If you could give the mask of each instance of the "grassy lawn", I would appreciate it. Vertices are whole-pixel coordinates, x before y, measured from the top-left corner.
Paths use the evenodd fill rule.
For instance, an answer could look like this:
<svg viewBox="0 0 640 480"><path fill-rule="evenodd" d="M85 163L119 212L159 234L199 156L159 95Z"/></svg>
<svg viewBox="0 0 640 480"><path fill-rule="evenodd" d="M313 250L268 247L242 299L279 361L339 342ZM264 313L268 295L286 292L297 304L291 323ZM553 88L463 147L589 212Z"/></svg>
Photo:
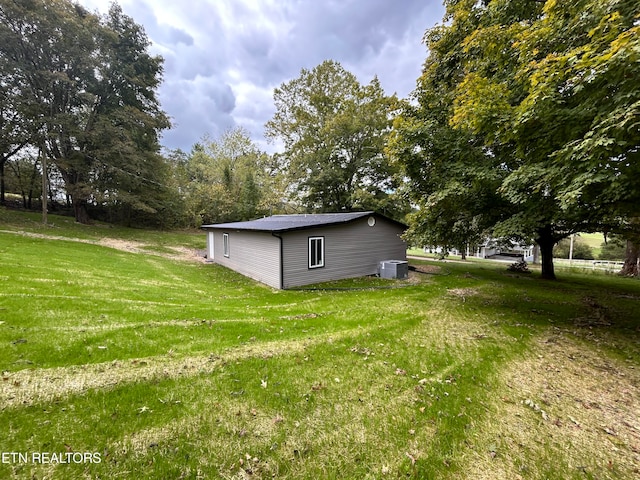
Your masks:
<svg viewBox="0 0 640 480"><path fill-rule="evenodd" d="M506 265L487 262L411 261L419 269L405 282L364 278L287 291L273 290L223 268L198 261L188 251L204 248L205 234L190 232L155 232L98 225L85 227L51 214L51 226L40 225L38 216L0 210L0 372L0 478L99 478L200 479L264 478L631 479L640 476L640 282L608 275L559 271L559 281L543 282L538 276L507 273Z"/></svg>
<svg viewBox="0 0 640 480"><path fill-rule="evenodd" d="M605 240L603 233L580 233L579 236L581 240L591 247L594 251L600 249L601 245Z"/></svg>

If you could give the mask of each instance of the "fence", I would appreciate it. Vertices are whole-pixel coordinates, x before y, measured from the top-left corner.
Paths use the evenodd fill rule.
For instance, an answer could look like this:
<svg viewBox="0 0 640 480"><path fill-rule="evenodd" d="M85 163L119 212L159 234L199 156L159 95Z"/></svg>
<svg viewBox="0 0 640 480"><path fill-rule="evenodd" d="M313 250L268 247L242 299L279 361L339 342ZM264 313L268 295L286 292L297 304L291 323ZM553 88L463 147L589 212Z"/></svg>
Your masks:
<svg viewBox="0 0 640 480"><path fill-rule="evenodd" d="M616 272L621 270L625 262L620 261L590 260L573 259L571 260L554 258L554 262L557 266L568 267L573 267L611 272Z"/></svg>

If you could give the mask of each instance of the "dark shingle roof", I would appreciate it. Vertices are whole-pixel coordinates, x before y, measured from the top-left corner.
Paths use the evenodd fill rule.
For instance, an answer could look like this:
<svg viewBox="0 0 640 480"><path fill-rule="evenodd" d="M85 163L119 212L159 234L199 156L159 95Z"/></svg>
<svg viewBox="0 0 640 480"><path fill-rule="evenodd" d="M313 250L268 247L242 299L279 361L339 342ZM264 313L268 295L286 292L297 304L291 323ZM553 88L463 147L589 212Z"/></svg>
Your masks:
<svg viewBox="0 0 640 480"><path fill-rule="evenodd" d="M277 215L250 221L205 225L201 228L208 229L228 229L257 231L280 232L346 223L350 222L357 219L373 215L380 216L371 211L364 212L342 213L309 214Z"/></svg>

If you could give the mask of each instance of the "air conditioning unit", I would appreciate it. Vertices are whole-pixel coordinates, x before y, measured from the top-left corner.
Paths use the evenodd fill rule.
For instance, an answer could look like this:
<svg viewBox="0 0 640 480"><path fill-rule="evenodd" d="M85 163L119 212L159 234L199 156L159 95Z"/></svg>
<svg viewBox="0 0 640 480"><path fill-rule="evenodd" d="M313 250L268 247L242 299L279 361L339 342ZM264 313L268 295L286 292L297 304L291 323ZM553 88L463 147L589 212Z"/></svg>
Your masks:
<svg viewBox="0 0 640 480"><path fill-rule="evenodd" d="M404 279L408 278L408 261L392 260L386 260L380 262L379 267L379 275L381 278L394 279Z"/></svg>

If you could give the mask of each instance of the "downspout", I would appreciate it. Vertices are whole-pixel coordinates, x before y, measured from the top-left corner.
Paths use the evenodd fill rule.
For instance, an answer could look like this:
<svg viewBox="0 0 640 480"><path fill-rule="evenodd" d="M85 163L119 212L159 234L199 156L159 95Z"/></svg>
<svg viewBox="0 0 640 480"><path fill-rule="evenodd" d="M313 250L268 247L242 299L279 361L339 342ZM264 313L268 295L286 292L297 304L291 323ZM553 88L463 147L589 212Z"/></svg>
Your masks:
<svg viewBox="0 0 640 480"><path fill-rule="evenodd" d="M284 288L284 270L283 247L283 237L275 232L271 232L272 236L273 236L279 239L279 264L280 288L282 291Z"/></svg>

